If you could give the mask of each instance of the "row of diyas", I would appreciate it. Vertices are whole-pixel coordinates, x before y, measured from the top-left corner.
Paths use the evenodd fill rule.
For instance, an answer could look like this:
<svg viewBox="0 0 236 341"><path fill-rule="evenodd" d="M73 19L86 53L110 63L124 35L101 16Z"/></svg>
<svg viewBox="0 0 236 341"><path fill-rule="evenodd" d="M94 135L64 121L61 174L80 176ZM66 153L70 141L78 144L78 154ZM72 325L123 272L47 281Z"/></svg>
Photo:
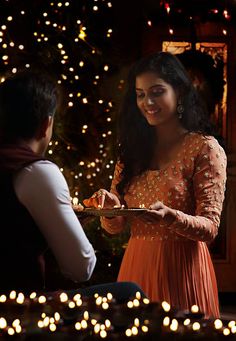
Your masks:
<svg viewBox="0 0 236 341"><path fill-rule="evenodd" d="M132 338L156 340L159 336L164 340L171 340L175 335L175 340L179 339L184 340L196 339L203 340L220 340L224 338L230 339L236 336L236 321L204 320L196 305L192 306L191 311L185 312L181 312L174 309L166 302L159 303L155 302L150 303L147 298L143 298L138 291L135 296L127 302L122 304L117 303L110 292L105 296L101 296L97 294L90 298L82 296L78 293L57 292L41 294L33 293L28 296L13 291L8 295L0 295L0 336L2 339L18 335L27 336L33 335L42 336L42 340L46 340L46 335L55 335L55 338L59 340L66 335L71 335L77 340L84 340L85 336L96 338L107 338L111 340L120 340Z"/></svg>

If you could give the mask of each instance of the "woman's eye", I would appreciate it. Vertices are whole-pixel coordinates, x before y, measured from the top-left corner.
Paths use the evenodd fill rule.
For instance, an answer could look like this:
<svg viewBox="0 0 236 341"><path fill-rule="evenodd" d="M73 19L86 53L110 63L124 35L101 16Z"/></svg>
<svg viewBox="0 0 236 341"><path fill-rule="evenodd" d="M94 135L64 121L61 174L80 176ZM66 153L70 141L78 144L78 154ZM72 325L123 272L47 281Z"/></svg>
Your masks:
<svg viewBox="0 0 236 341"><path fill-rule="evenodd" d="M144 94L142 93L137 93L136 95L137 99L138 97L139 99L144 97Z"/></svg>
<svg viewBox="0 0 236 341"><path fill-rule="evenodd" d="M156 90L152 91L152 95L157 96L158 96L164 93L164 89L158 89L160 90Z"/></svg>

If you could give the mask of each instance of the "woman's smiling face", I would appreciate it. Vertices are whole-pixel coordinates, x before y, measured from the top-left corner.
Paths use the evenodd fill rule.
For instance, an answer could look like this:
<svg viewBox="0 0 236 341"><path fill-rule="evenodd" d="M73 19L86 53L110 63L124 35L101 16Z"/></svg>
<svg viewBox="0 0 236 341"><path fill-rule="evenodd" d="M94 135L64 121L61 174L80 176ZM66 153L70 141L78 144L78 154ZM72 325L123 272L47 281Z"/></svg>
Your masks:
<svg viewBox="0 0 236 341"><path fill-rule="evenodd" d="M177 104L177 96L173 87L162 79L154 72L145 72L136 77L136 91L137 105L140 110L142 114L150 125L155 126L160 125L169 121L174 121L178 122L178 116L176 112Z"/></svg>

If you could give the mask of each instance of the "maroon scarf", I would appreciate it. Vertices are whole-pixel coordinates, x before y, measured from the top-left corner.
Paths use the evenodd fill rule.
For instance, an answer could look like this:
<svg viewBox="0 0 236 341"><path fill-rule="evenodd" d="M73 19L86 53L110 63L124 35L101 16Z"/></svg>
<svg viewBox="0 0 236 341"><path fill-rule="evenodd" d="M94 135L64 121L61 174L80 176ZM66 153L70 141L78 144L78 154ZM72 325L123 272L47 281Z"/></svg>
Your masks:
<svg viewBox="0 0 236 341"><path fill-rule="evenodd" d="M36 161L45 159L44 157L35 153L26 145L20 144L22 145L10 144L7 144L0 146L0 171L13 173L19 170L29 164Z"/></svg>

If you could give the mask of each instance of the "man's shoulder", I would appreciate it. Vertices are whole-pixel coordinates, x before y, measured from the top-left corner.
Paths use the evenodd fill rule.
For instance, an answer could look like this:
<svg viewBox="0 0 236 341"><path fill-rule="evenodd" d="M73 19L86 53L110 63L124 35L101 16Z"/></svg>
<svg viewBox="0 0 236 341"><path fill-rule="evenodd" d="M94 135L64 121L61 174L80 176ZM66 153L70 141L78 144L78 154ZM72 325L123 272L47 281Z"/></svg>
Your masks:
<svg viewBox="0 0 236 341"><path fill-rule="evenodd" d="M47 201L50 197L52 198L64 196L67 197L68 195L68 186L66 181L63 175L57 165L52 162L45 160L41 160L32 163L24 168L15 176L14 181L14 187L18 197L22 202L26 203L29 198L35 197L47 198Z"/></svg>
<svg viewBox="0 0 236 341"><path fill-rule="evenodd" d="M38 160L26 166L18 172L18 173L15 178L16 181L28 181L32 183L33 182L38 184L42 184L43 183L48 182L52 183L60 181L64 181L64 177L61 172L58 166L54 163L48 160Z"/></svg>
<svg viewBox="0 0 236 341"><path fill-rule="evenodd" d="M41 160L38 160L26 166L22 169L23 171L31 173L38 172L42 173L53 172L60 172L60 171L57 165L49 160L45 159Z"/></svg>

